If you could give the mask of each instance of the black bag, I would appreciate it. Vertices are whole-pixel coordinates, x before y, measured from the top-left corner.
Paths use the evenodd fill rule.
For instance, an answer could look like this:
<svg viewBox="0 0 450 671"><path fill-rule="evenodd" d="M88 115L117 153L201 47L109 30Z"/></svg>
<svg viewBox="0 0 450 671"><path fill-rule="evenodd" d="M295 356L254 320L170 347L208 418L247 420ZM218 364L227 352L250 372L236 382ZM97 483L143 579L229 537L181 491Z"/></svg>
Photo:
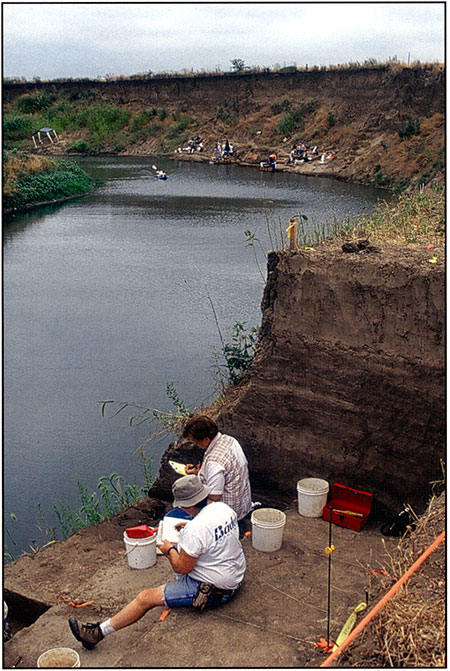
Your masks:
<svg viewBox="0 0 450 671"><path fill-rule="evenodd" d="M381 528L381 533L385 536L402 536L408 531L407 527L409 526L411 529L415 529L415 523L412 519L411 513L406 506L393 520L385 524Z"/></svg>

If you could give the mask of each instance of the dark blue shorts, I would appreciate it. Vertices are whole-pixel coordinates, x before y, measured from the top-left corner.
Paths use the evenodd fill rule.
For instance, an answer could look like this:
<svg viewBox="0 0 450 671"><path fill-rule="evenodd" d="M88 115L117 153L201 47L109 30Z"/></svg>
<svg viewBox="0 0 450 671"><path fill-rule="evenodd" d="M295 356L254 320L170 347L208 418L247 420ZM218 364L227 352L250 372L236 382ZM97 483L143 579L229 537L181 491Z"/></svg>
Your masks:
<svg viewBox="0 0 450 671"><path fill-rule="evenodd" d="M192 606L192 603L196 596L201 582L193 578L186 574L182 574L177 579L167 583L164 588L164 599L167 607L185 607ZM223 595L221 600L221 604L225 603L233 596L235 589L234 591Z"/></svg>

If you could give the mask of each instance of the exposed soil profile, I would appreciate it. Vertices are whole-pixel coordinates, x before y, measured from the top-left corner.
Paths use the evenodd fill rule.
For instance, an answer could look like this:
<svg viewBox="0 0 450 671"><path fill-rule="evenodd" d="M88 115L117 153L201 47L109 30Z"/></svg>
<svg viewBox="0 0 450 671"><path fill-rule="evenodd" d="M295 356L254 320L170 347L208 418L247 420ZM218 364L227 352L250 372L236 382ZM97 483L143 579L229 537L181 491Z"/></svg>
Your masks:
<svg viewBox="0 0 450 671"><path fill-rule="evenodd" d="M293 252L273 252L269 254L267 282L262 302L260 345L249 382L233 392L216 414L218 425L241 441L247 454L254 489L268 496L289 500L295 495L297 480L307 476L319 477L373 493L378 513L397 513L405 502L422 511L430 493L429 483L441 477L441 459L445 458L445 394L444 341L445 297L444 248L432 251L440 263L429 264L430 252L424 248L382 246L371 252L344 253L341 248ZM152 495L163 495L173 477L165 459L183 456L188 446L180 444L170 449L164 458L160 478L152 489Z"/></svg>

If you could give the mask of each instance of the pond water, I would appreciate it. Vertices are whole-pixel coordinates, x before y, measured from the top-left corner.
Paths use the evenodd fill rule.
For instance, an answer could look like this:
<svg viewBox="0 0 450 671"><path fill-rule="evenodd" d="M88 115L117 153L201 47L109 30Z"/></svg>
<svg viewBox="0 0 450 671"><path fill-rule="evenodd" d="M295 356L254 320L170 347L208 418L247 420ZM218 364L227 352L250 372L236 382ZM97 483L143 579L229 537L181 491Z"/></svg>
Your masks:
<svg viewBox="0 0 450 671"><path fill-rule="evenodd" d="M279 173L265 173L249 168L165 160L158 163L170 175L166 181L155 179L151 158L79 158L80 165L101 183L91 196L5 218L3 241L4 396L4 508L7 549L16 556L33 542L47 542L37 527L58 526L53 509L54 502L67 502L78 511L81 505L75 477L83 478L90 492L95 490L99 476L118 473L128 481L144 482L137 450L152 428L147 424L129 426L129 418L137 412L127 409L112 418L116 405L108 406L106 419L101 417L99 400L127 401L164 410L175 409L165 390L169 381L189 409L211 402L217 393L212 353L221 346L217 322L226 341L235 322L244 322L248 328L259 325L267 251L271 247L268 229L285 231L290 217L301 212L308 217L307 226L316 226L372 208L387 192L330 180ZM146 453L152 455L155 478L161 455L171 440L165 436L150 443ZM243 232L249 229L258 239L252 248Z"/></svg>

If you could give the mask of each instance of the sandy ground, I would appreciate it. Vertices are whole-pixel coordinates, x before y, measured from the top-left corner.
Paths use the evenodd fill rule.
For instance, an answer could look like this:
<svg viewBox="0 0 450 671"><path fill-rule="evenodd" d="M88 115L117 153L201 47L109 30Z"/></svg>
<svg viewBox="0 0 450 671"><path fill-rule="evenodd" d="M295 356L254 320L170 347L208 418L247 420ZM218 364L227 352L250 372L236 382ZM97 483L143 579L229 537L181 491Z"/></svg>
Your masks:
<svg viewBox="0 0 450 671"><path fill-rule="evenodd" d="M53 647L69 647L79 652L82 668L287 667L318 667L326 654L314 644L327 635L328 621L328 578L329 560L324 551L329 542L329 524L322 519L305 518L299 515L295 501L285 510L287 518L281 549L266 553L252 547L252 535L242 539L248 568L243 587L233 600L216 610L172 609L166 619L160 622L161 608L155 608L137 623L104 640L92 651L87 651L73 638L66 621L72 615L85 622L102 621L122 607L142 589L161 584L171 577L172 571L166 557L158 557L155 565L147 569L131 569L124 554L123 529L149 520L138 507L113 519L77 533L65 540L46 546L31 556L24 556L4 568L5 596L10 605L11 619L37 606L31 599L49 608L30 625L19 630L4 647L4 668L35 668L39 654ZM330 638L336 638L351 611L371 593L376 578L367 571L379 567L385 552L378 525L369 519L368 525L360 532L332 525L332 542L336 548L331 563ZM68 600L78 603L93 601L91 605L75 608ZM385 539L391 549L397 540ZM17 593L28 598L20 604Z"/></svg>

